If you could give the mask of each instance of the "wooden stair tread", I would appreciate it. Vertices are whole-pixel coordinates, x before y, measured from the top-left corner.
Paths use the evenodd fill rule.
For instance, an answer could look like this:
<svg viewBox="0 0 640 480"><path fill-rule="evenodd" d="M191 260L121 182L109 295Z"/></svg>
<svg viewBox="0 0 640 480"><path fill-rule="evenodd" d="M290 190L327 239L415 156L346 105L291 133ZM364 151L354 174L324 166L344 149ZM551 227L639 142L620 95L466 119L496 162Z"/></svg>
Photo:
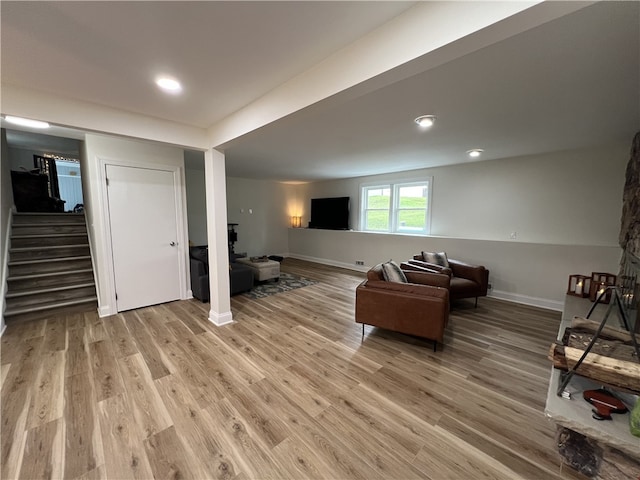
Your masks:
<svg viewBox="0 0 640 480"><path fill-rule="evenodd" d="M51 216L75 216L79 217L84 216L84 213L66 212L14 212L13 216Z"/></svg>
<svg viewBox="0 0 640 480"><path fill-rule="evenodd" d="M30 265L34 265L52 262L63 262L81 260L90 260L92 256L86 255L88 256L74 256L54 258L49 258L33 260L24 260L9 262L8 266Z"/></svg>
<svg viewBox="0 0 640 480"><path fill-rule="evenodd" d="M47 250L54 250L58 249L71 248L88 247L91 245L87 244L79 244L57 245L34 246L28 247L22 247L10 248L9 253L18 253L34 251Z"/></svg>
<svg viewBox="0 0 640 480"><path fill-rule="evenodd" d="M84 282L76 284L60 286L55 286L46 288L23 290L8 292L5 298L7 299L14 298L18 298L23 296L32 295L36 295L50 293L75 289L79 288L83 288L95 286L95 282Z"/></svg>
<svg viewBox="0 0 640 480"><path fill-rule="evenodd" d="M57 237L55 238L64 237L70 237L87 236L86 231L81 233L66 233L44 234L27 234L11 235L11 239L16 239L37 238L46 238Z"/></svg>
<svg viewBox="0 0 640 480"><path fill-rule="evenodd" d="M7 317L24 314L26 313L37 312L52 309L65 307L87 303L97 302L97 296L91 296L77 299L43 303L37 305L12 309L7 309L4 314Z"/></svg>
<svg viewBox="0 0 640 480"><path fill-rule="evenodd" d="M78 222L53 222L49 223L43 222L38 222L36 223L18 223L13 225L13 227L38 227L43 226L41 227L62 226L81 226L85 224Z"/></svg>
<svg viewBox="0 0 640 480"><path fill-rule="evenodd" d="M36 212L19 212L14 214L7 267L10 268L7 283L8 288L5 297L5 317L16 322L44 318L52 312L89 310L93 304L97 305L96 287L94 282L87 228L84 213Z"/></svg>
<svg viewBox="0 0 640 480"><path fill-rule="evenodd" d="M68 275L73 274L93 272L92 268L84 269L70 270L59 272L49 272L45 273L15 276L8 277L8 281L26 280L47 277L51 277Z"/></svg>

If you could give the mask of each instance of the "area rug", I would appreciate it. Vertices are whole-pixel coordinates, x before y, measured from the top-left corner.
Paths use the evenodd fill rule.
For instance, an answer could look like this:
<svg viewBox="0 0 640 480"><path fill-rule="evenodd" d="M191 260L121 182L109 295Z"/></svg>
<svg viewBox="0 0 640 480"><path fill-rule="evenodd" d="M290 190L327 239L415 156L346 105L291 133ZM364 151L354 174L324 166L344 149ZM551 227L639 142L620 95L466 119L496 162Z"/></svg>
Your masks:
<svg viewBox="0 0 640 480"><path fill-rule="evenodd" d="M287 273L281 272L279 281L270 280L254 286L250 291L242 294L254 299L263 298L272 295L300 288L318 283L318 282L307 278L301 277Z"/></svg>

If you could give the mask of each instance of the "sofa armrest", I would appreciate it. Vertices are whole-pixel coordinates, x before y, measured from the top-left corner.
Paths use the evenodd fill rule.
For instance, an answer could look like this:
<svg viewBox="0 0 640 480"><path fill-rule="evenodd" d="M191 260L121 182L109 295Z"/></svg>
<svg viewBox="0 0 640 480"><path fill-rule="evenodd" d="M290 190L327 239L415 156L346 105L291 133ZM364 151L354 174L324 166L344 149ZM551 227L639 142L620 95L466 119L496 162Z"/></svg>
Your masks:
<svg viewBox="0 0 640 480"><path fill-rule="evenodd" d="M479 285L484 289L486 289L488 282L488 277L489 271L483 266L473 265L454 260L449 260L450 265L454 276L467 279L473 281Z"/></svg>
<svg viewBox="0 0 640 480"><path fill-rule="evenodd" d="M194 297L204 302L209 302L209 276L206 272L206 267L203 262L194 258L190 258L190 269L191 289Z"/></svg>
<svg viewBox="0 0 640 480"><path fill-rule="evenodd" d="M386 281L370 280L364 280L358 288L363 287L384 291L401 293L419 296L429 296L437 298L448 298L448 289L426 284L390 282Z"/></svg>
<svg viewBox="0 0 640 480"><path fill-rule="evenodd" d="M402 268L409 283L416 284L429 285L437 287L449 289L451 280L450 276L444 274L419 271L407 270Z"/></svg>
<svg viewBox="0 0 640 480"><path fill-rule="evenodd" d="M438 265L426 262L422 260L417 259L408 260L407 264L436 273L439 273L451 276L452 272L451 268L445 267Z"/></svg>

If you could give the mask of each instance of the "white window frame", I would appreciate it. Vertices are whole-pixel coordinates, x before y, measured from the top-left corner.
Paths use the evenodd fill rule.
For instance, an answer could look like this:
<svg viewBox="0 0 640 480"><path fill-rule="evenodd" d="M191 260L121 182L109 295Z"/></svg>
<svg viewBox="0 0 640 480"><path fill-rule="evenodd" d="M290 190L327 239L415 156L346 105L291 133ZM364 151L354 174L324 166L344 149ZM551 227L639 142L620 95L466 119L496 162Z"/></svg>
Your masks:
<svg viewBox="0 0 640 480"><path fill-rule="evenodd" d="M421 177L418 179L407 179L384 182L366 183L360 185L360 230L365 232L378 233L394 233L418 235L429 235L431 230L431 213L433 182L433 177ZM404 210L399 208L399 190L403 187L410 187L412 186L422 186L427 188L427 207L425 210L425 228L418 231L414 229L404 229L398 225L399 211ZM384 230L380 230L368 229L366 225L367 212L372 209L368 208L367 199L367 192L372 189L383 189L387 187L390 191L389 220L388 228Z"/></svg>

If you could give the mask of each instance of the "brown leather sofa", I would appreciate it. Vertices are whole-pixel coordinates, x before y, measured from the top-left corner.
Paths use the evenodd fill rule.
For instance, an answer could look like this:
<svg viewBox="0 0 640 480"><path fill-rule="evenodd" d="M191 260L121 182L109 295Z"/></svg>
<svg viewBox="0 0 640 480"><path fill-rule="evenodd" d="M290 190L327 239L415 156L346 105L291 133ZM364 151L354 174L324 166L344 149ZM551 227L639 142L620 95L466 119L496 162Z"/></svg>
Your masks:
<svg viewBox="0 0 640 480"><path fill-rule="evenodd" d="M448 259L449 268L424 261L422 254L418 255L414 255L413 259L402 265L402 269L419 271L448 276L450 279L449 292L451 301L466 298L475 298L475 306L479 297L487 295L488 287L489 270L482 266L468 264L457 260ZM439 285L439 283L434 283L434 285Z"/></svg>
<svg viewBox="0 0 640 480"><path fill-rule="evenodd" d="M443 342L444 331L449 319L449 292L447 288L450 279L444 275L413 271L404 271L409 283L401 283L385 281L381 265L377 265L367 272L367 278L356 289L355 321L364 325L367 324L406 334L418 336L434 341L434 352L437 347L437 342ZM433 282L440 282L442 286L433 286Z"/></svg>

